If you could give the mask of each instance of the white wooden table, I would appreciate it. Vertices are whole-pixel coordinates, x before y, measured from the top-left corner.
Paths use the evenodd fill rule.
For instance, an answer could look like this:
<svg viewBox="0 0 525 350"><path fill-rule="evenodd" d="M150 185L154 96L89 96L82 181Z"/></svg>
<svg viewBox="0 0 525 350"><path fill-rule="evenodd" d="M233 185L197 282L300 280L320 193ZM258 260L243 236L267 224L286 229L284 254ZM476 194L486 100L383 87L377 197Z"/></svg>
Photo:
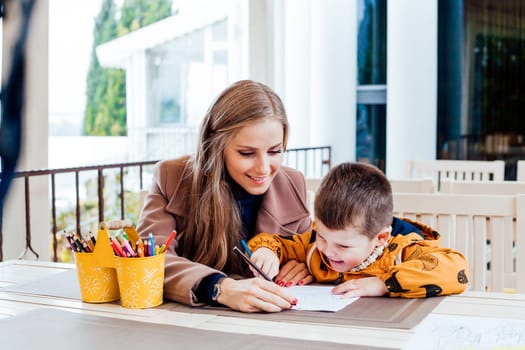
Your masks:
<svg viewBox="0 0 525 350"><path fill-rule="evenodd" d="M77 300L39 295L20 294L4 290L1 288L34 281L40 278L65 271L74 267L75 265L44 262L13 260L0 263L0 320L31 310L44 307L50 307L75 312L152 323L190 327L198 329L247 334L255 334L330 342L391 348L401 348L406 345L415 331L414 329L395 329L312 323L278 322L242 317L228 317L212 314L197 314L175 311L172 303L166 303L157 308L139 310L124 308L117 304L108 303L100 304L90 304ZM496 293L467 292L461 295L447 297L433 310L432 315L473 316L494 319L525 320L525 295Z"/></svg>

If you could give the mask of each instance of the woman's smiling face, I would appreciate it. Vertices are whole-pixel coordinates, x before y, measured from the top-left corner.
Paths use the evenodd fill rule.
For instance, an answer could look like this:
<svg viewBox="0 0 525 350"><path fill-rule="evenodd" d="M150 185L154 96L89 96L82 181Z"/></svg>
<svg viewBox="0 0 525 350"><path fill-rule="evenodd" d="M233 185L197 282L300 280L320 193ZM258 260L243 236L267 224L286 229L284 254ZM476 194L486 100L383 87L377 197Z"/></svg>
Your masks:
<svg viewBox="0 0 525 350"><path fill-rule="evenodd" d="M260 195L266 192L277 172L281 166L283 158L283 141L284 135L283 126L278 120L266 119L265 120L248 125L240 129L226 146L224 151L225 165L230 177L246 191L253 195Z"/></svg>

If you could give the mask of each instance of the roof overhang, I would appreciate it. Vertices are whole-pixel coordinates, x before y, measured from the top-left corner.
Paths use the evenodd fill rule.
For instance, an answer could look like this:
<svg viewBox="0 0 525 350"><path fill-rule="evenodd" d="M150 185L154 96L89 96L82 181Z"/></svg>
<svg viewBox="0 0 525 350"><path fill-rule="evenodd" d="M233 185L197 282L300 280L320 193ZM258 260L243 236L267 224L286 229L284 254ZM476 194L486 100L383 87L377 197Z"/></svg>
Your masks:
<svg viewBox="0 0 525 350"><path fill-rule="evenodd" d="M228 16L228 6L224 6L224 3L217 1L207 2L207 6L196 11L185 13L179 13L110 41L96 47L96 52L100 65L104 67L123 68L127 68L127 63L132 56L158 46L225 18Z"/></svg>

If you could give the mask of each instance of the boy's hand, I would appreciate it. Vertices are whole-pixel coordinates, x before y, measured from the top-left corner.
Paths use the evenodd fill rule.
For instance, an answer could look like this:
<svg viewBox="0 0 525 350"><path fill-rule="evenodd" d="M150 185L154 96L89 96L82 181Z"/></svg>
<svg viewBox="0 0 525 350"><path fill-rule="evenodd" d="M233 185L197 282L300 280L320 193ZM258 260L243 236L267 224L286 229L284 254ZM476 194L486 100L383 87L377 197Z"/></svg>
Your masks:
<svg viewBox="0 0 525 350"><path fill-rule="evenodd" d="M264 272L271 278L277 275L279 271L279 260L275 253L269 248L261 247L252 253L251 260L259 266L263 272ZM250 268L256 277L259 277L259 273L250 267Z"/></svg>
<svg viewBox="0 0 525 350"><path fill-rule="evenodd" d="M373 296L382 296L388 293L388 290L385 283L379 278L374 276L375 277L368 277L350 280L338 285L332 289L332 294L340 294L345 297Z"/></svg>
<svg viewBox="0 0 525 350"><path fill-rule="evenodd" d="M296 285L305 285L313 282L313 277L310 273L305 263L301 263L295 260L290 260L283 266L281 268L278 274L275 279L275 282L281 286L288 287Z"/></svg>

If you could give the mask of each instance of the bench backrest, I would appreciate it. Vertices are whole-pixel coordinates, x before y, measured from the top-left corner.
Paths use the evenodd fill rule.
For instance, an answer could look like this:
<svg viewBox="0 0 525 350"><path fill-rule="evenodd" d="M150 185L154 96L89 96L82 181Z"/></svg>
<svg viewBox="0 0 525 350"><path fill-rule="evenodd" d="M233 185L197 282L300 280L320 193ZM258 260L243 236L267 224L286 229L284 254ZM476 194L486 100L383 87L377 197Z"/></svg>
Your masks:
<svg viewBox="0 0 525 350"><path fill-rule="evenodd" d="M310 214L311 217L314 218L314 205L315 195L320 184L322 179L320 178L305 178L306 183L307 199L307 203Z"/></svg>
<svg viewBox="0 0 525 350"><path fill-rule="evenodd" d="M450 160L409 160L406 164L406 176L410 178L431 178L435 183L439 192L440 188L440 183L442 179L449 178L460 181L504 181L505 165L504 161L499 160L493 161Z"/></svg>
<svg viewBox="0 0 525 350"><path fill-rule="evenodd" d="M501 195L510 194L525 194L525 181L471 181L470 182L447 179L441 181L440 193L445 193L479 194L492 194L496 195L501 194Z"/></svg>
<svg viewBox="0 0 525 350"><path fill-rule="evenodd" d="M517 163L517 180L520 181L525 181L525 160L518 160Z"/></svg>
<svg viewBox="0 0 525 350"><path fill-rule="evenodd" d="M404 179L389 179L392 188L392 192L397 192L404 193L402 192L415 193L432 193L436 192L436 187L433 180L430 178L423 179L415 178L406 178Z"/></svg>
<svg viewBox="0 0 525 350"><path fill-rule="evenodd" d="M501 292L511 289L525 294L525 195L479 195L436 193L431 194L419 193L394 193L394 214L399 217L405 217L425 223L440 233L442 237L441 246L449 247L462 252L467 258L471 272L470 289L480 291L490 291Z"/></svg>

